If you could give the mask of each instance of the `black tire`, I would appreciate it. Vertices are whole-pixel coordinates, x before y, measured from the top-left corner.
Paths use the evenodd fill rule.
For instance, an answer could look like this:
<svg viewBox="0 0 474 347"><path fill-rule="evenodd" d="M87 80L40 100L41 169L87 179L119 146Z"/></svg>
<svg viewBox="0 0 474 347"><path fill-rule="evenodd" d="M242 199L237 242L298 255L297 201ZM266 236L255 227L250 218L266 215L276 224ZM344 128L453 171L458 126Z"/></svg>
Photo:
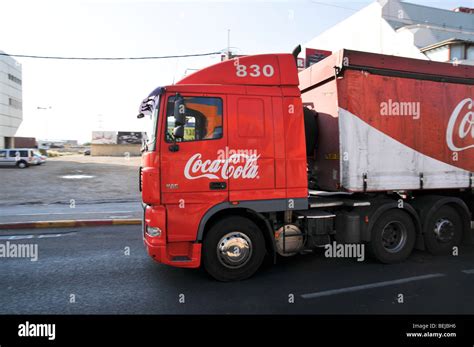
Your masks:
<svg viewBox="0 0 474 347"><path fill-rule="evenodd" d="M25 161L21 160L17 162L16 166L21 169L27 168L28 166L28 165Z"/></svg>
<svg viewBox="0 0 474 347"><path fill-rule="evenodd" d="M371 241L369 244L369 250L374 257L381 262L388 264L401 262L408 258L414 248L416 239L416 231L415 226L410 216L404 211L397 209L390 209L379 216L374 225L371 232Z"/></svg>
<svg viewBox="0 0 474 347"><path fill-rule="evenodd" d="M459 246L461 242L463 234L463 222L461 217L457 211L452 207L447 205L443 205L436 211L426 224L424 239L426 248L432 255L444 255L451 254L454 246Z"/></svg>
<svg viewBox="0 0 474 347"><path fill-rule="evenodd" d="M223 282L243 280L252 276L262 264L266 253L265 242L262 232L256 224L247 218L237 216L233 216L222 219L218 222L207 232L203 243L202 256L204 269L213 277L218 280ZM240 245L247 244L251 247L235 247L236 251L233 254L227 246L232 247L233 241ZM225 244L229 252L220 252L218 247L224 247ZM237 261L241 255L242 257L241 262ZM230 257L235 263L230 264ZM234 254L238 254L234 259Z"/></svg>

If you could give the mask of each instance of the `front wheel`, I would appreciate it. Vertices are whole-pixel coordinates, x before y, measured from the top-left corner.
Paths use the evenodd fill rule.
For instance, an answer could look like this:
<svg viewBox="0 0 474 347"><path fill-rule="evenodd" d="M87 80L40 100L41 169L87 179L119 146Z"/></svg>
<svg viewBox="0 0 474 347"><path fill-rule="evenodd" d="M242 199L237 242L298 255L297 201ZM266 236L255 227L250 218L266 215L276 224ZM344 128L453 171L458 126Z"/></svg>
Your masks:
<svg viewBox="0 0 474 347"><path fill-rule="evenodd" d="M223 219L216 223L208 232L205 237L203 244L203 265L205 269L211 276L220 281L233 281L242 280L250 277L256 272L263 262L265 255L265 241L263 237L262 232L256 224L250 220L243 217L235 216Z"/></svg>
<svg viewBox="0 0 474 347"><path fill-rule="evenodd" d="M369 249L376 259L384 263L397 263L406 259L411 253L414 247L416 238L416 233L415 226L411 218L406 212L395 209L390 209L382 214L376 221L372 230L370 246Z"/></svg>

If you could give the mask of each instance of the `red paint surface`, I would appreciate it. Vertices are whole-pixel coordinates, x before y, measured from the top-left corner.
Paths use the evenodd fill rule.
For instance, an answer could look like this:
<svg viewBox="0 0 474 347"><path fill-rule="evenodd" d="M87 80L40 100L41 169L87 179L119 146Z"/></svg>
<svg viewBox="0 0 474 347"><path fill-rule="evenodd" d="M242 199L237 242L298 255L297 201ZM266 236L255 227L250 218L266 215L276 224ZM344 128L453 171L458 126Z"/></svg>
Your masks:
<svg viewBox="0 0 474 347"><path fill-rule="evenodd" d="M339 106L354 114L370 125L405 145L425 155L451 165L470 171L474 171L474 87L470 85L449 83L365 74L358 71L346 71L343 80L339 80L338 86ZM385 110L390 106L392 111L397 111L397 105L410 103L419 107L419 116L418 120L414 115L382 115L382 102ZM453 131L448 133L448 124L458 104L460 108L454 124ZM452 136L454 146L465 150L453 150L448 147L448 137ZM464 138L459 136L460 131ZM464 101L463 106L459 104Z"/></svg>

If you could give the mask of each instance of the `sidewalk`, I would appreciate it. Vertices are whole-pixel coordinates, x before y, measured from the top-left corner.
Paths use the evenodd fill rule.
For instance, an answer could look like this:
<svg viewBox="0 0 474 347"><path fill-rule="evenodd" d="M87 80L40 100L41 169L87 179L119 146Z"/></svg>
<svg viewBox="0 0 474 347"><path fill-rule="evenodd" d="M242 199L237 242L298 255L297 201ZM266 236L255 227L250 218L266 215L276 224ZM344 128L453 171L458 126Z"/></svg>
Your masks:
<svg viewBox="0 0 474 347"><path fill-rule="evenodd" d="M62 204L40 205L32 204L8 206L4 206L0 208L0 229L46 228L63 227L97 226L102 225L126 225L141 224L141 220L143 211L140 202L116 202L114 203L95 203L73 206Z"/></svg>

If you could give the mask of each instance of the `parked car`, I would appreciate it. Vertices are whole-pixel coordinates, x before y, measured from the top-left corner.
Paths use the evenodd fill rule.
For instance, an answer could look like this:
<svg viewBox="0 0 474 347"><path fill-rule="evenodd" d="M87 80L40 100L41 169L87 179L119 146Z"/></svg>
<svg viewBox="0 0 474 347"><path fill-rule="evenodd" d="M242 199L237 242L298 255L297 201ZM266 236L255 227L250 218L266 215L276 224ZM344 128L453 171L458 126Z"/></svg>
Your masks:
<svg viewBox="0 0 474 347"><path fill-rule="evenodd" d="M83 154L86 155L91 155L91 150L89 149L85 149L87 150L84 150Z"/></svg>
<svg viewBox="0 0 474 347"><path fill-rule="evenodd" d="M46 162L46 159L47 157L38 152L33 152L34 158L34 164L36 165L40 165Z"/></svg>
<svg viewBox="0 0 474 347"><path fill-rule="evenodd" d="M31 165L35 165L36 160L34 154L34 150L26 148L14 148L12 149L6 149L0 150L0 166L16 166L19 168L25 168Z"/></svg>

